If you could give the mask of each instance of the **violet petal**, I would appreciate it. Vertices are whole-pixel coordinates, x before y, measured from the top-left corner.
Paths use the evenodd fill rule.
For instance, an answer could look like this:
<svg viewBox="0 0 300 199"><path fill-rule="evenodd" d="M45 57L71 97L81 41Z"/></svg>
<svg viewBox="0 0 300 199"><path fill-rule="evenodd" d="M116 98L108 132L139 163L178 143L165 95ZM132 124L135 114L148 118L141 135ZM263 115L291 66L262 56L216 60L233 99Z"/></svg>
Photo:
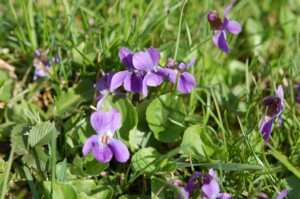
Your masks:
<svg viewBox="0 0 300 199"><path fill-rule="evenodd" d="M133 92L139 92L141 91L142 83L142 77L140 76L134 75L136 74L130 74L132 75L128 75L124 80L124 88L126 91Z"/></svg>
<svg viewBox="0 0 300 199"><path fill-rule="evenodd" d="M218 199L231 199L231 196L227 193L221 193L220 195L219 193Z"/></svg>
<svg viewBox="0 0 300 199"><path fill-rule="evenodd" d="M294 88L296 89L300 89L300 84L299 83L295 83L297 84L294 84Z"/></svg>
<svg viewBox="0 0 300 199"><path fill-rule="evenodd" d="M196 60L196 58L192 58L190 62L187 66L186 69L188 69L193 65L195 64Z"/></svg>
<svg viewBox="0 0 300 199"><path fill-rule="evenodd" d="M180 74L177 87L178 90L183 93L190 93L192 88L196 86L196 82L193 75L187 72L184 72Z"/></svg>
<svg viewBox="0 0 300 199"><path fill-rule="evenodd" d="M181 62L178 67L178 68L182 70L186 70L187 67L186 66L183 62Z"/></svg>
<svg viewBox="0 0 300 199"><path fill-rule="evenodd" d="M193 191L197 186L198 185L197 181L194 180L197 179L200 175L201 177L201 172L194 172L193 174L189 179L187 183L187 184L184 189L189 193Z"/></svg>
<svg viewBox="0 0 300 199"><path fill-rule="evenodd" d="M161 75L154 72L149 72L151 73L147 73L145 77L144 77L146 85L154 87L158 86L163 82L164 78L165 77Z"/></svg>
<svg viewBox="0 0 300 199"><path fill-rule="evenodd" d="M96 108L98 109L102 109L103 104L105 99L105 96L102 96L97 103Z"/></svg>
<svg viewBox="0 0 300 199"><path fill-rule="evenodd" d="M111 150L112 151L114 156L118 162L125 162L129 159L130 155L129 151L126 145L122 142L116 139L111 139L110 144L109 142L109 146Z"/></svg>
<svg viewBox="0 0 300 199"><path fill-rule="evenodd" d="M148 53L144 52L139 52L135 54L134 53L133 60L133 64L136 69L143 71L152 71L155 65L154 64L152 59Z"/></svg>
<svg viewBox="0 0 300 199"><path fill-rule="evenodd" d="M95 158L96 159L101 162L107 162L111 160L113 155L112 151L111 150L107 144L105 143L100 143L102 144L97 144L93 147L93 151L92 151Z"/></svg>
<svg viewBox="0 0 300 199"><path fill-rule="evenodd" d="M113 89L117 89L119 87L123 84L124 80L128 74L129 76L130 74L126 69L125 71L121 71L116 73L117 74L114 74L111 80L111 84L110 87L113 91Z"/></svg>
<svg viewBox="0 0 300 199"><path fill-rule="evenodd" d="M157 49L151 47L146 50L146 51L150 56L153 62L153 66L158 66L159 61L161 57L159 51L158 53Z"/></svg>
<svg viewBox="0 0 300 199"><path fill-rule="evenodd" d="M99 92L107 90L110 90L111 84L112 79L115 74L114 72L110 72L106 73L103 77L101 77L98 81L94 86Z"/></svg>
<svg viewBox="0 0 300 199"><path fill-rule="evenodd" d="M124 65L128 67L128 68L132 68L133 66L132 60L133 54L129 49L123 47L123 48L120 49L118 53L119 58L120 58Z"/></svg>
<svg viewBox="0 0 300 199"><path fill-rule="evenodd" d="M235 21L229 21L226 27L226 30L231 33L234 34L239 34L242 30L242 29L239 23Z"/></svg>
<svg viewBox="0 0 300 199"><path fill-rule="evenodd" d="M202 185L202 191L208 199L210 199L214 198L214 199L219 195L220 189L217 181L216 180L212 180L208 183L210 184L206 184Z"/></svg>
<svg viewBox="0 0 300 199"><path fill-rule="evenodd" d="M227 44L226 39L226 34L223 30L222 32L221 30L220 35L217 42L218 42L217 45L220 49L229 54L231 52Z"/></svg>
<svg viewBox="0 0 300 199"><path fill-rule="evenodd" d="M282 99L284 98L284 93L283 89L281 85L279 85L276 91L276 96Z"/></svg>
<svg viewBox="0 0 300 199"><path fill-rule="evenodd" d="M158 73L162 74L163 76L167 77L170 82L175 83L178 72L179 71L168 68L160 68L158 71Z"/></svg>
<svg viewBox="0 0 300 199"><path fill-rule="evenodd" d="M278 121L277 124L278 127L281 126L281 125L283 121L281 116L280 116Z"/></svg>
<svg viewBox="0 0 300 199"><path fill-rule="evenodd" d="M225 8L224 13L225 18L226 17L232 6L235 1L236 0L232 0L230 4Z"/></svg>
<svg viewBox="0 0 300 199"><path fill-rule="evenodd" d="M105 133L103 134L111 133L111 137L113 135L116 130L121 124L121 116L119 112L115 109L113 109L107 112L103 112L100 110L98 110L93 113L92 114L90 120L92 126L97 133L98 134Z"/></svg>
<svg viewBox="0 0 300 199"><path fill-rule="evenodd" d="M208 170L210 171L208 173L214 180L218 181L218 177L214 170L212 168Z"/></svg>
<svg viewBox="0 0 300 199"><path fill-rule="evenodd" d="M95 142L96 144L97 142L97 140L98 136L96 135L92 135L92 136L88 138L83 146L82 151L84 156L86 156L93 147Z"/></svg>
<svg viewBox="0 0 300 199"><path fill-rule="evenodd" d="M275 199L283 199L287 194L288 196L289 190L282 190L276 197Z"/></svg>
<svg viewBox="0 0 300 199"><path fill-rule="evenodd" d="M273 123L275 118L271 118L267 120L263 117L267 117L266 116L263 116L262 120L261 118L261 124L260 124L261 126L260 131L263 136L264 141L267 142L269 140L272 129Z"/></svg>

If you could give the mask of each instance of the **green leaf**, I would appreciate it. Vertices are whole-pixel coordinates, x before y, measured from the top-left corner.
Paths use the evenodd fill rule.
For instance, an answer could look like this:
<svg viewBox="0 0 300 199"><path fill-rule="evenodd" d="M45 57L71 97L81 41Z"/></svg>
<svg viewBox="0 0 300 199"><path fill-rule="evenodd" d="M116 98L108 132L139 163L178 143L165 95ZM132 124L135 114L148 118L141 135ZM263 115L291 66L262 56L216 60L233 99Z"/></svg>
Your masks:
<svg viewBox="0 0 300 199"><path fill-rule="evenodd" d="M41 146L46 144L50 142L52 137L52 134L55 133L56 135L57 131L54 124L49 121L47 121L36 125L37 126L32 127L32 128L29 133L28 141L29 143L32 147L37 146Z"/></svg>
<svg viewBox="0 0 300 199"><path fill-rule="evenodd" d="M32 167L41 171L47 171L49 167L49 161L50 157L45 151L43 147L37 146L35 147L30 149L29 153L25 154L22 158L22 160L28 167Z"/></svg>
<svg viewBox="0 0 300 199"><path fill-rule="evenodd" d="M61 116L67 113L71 113L74 112L81 103L89 101L92 101L94 94L95 89L93 87L93 83L89 80L83 80L77 85L76 85L70 89L66 92L60 95L55 103L57 109L57 113L60 117Z"/></svg>
<svg viewBox="0 0 300 199"><path fill-rule="evenodd" d="M64 183L58 182L54 182L53 185L53 193L51 196L51 181L44 181L42 184L44 192L47 197L45 198L55 198L64 199L68 199L72 198L73 199L77 199L77 194L73 187L70 185Z"/></svg>
<svg viewBox="0 0 300 199"><path fill-rule="evenodd" d="M172 186L170 182L168 182L165 180L164 179L152 178L151 181L151 194L152 198L162 199L169 198L174 198L174 192L172 188L170 187L175 187L174 185ZM183 197L184 199L186 198L184 197Z"/></svg>
<svg viewBox="0 0 300 199"><path fill-rule="evenodd" d="M68 184L72 186L77 193L79 193L83 192L89 195L91 194L91 190L97 188L97 186L94 180L90 179L84 180L86 179L78 179L74 180L71 180L64 183L67 184Z"/></svg>
<svg viewBox="0 0 300 199"><path fill-rule="evenodd" d="M171 171L175 170L176 166L175 161L174 161L170 158L165 158L162 160L160 160L161 155L160 153L156 151L156 149L150 147L148 148L141 149L133 155L132 160L132 165L134 170L137 171L141 171L150 173L157 170L162 171Z"/></svg>
<svg viewBox="0 0 300 199"><path fill-rule="evenodd" d="M0 124L0 141L5 142L6 142L10 139L11 135L12 128L14 127L15 123L16 122L7 121L7 122Z"/></svg>
<svg viewBox="0 0 300 199"><path fill-rule="evenodd" d="M155 170L156 166L157 165L151 164L155 159L156 159L160 157L160 155L156 150L156 149L149 147L150 148L145 148L140 150L133 155L132 158L132 165L134 170L137 171L143 170L146 172L151 172Z"/></svg>
<svg viewBox="0 0 300 199"><path fill-rule="evenodd" d="M11 99L12 95L13 87L14 87L14 83L13 79L9 77L9 76L6 71L0 70L0 101L2 101L6 102Z"/></svg>
<svg viewBox="0 0 300 199"><path fill-rule="evenodd" d="M24 134L30 129L24 124L16 124L18 125L14 126L11 132L11 146L14 147L15 151L15 153L20 154L18 155L23 155L28 153L27 148L27 144L28 136Z"/></svg>
<svg viewBox="0 0 300 199"><path fill-rule="evenodd" d="M92 154L93 153L89 153L88 155L83 158L82 165L82 169L83 167L85 169L85 173L89 175L96 176L97 176L109 166L109 162L103 163L96 160Z"/></svg>
<svg viewBox="0 0 300 199"><path fill-rule="evenodd" d="M57 164L56 167L56 172L57 180L63 182L66 180L67 164L67 162L65 158L64 161Z"/></svg>
<svg viewBox="0 0 300 199"><path fill-rule="evenodd" d="M113 198L114 192L113 188L109 186L104 185L100 186L98 185L96 189L91 190L92 195L87 195L87 194L83 192L82 191L79 195L78 199L87 199L85 198L94 199L100 199L98 198L108 199Z"/></svg>
<svg viewBox="0 0 300 199"><path fill-rule="evenodd" d="M238 163L202 163L198 164L193 164L193 166L198 166L207 168L220 169L230 171L255 171L262 170L267 171L268 169L267 167L263 167L258 165L242 164ZM191 163L179 162L177 164L177 168L187 168L191 167Z"/></svg>
<svg viewBox="0 0 300 199"><path fill-rule="evenodd" d="M0 173L4 173L7 166L6 167L6 163L1 157L0 160ZM0 182L0 184L1 184L1 183Z"/></svg>
<svg viewBox="0 0 300 199"><path fill-rule="evenodd" d="M120 199L151 199L151 196L149 195L123 195L118 198Z"/></svg>
<svg viewBox="0 0 300 199"><path fill-rule="evenodd" d="M19 124L33 125L37 123L40 119L44 120L46 118L44 112L34 104L29 104L27 101L23 100L18 104L14 104L14 105L11 109L9 106L6 110L5 114L7 119L16 123Z"/></svg>
<svg viewBox="0 0 300 199"><path fill-rule="evenodd" d="M300 188L299 190L300 184L300 178L296 177L298 176L293 175L292 176L286 179L287 184L291 187L291 189L288 195L288 198L291 199L298 199L300 195Z"/></svg>
<svg viewBox="0 0 300 199"><path fill-rule="evenodd" d="M296 176L299 178L300 178L300 171L293 165L288 161L290 160L288 160L273 147L269 144L268 145L270 148L270 153L278 160L290 171Z"/></svg>
<svg viewBox="0 0 300 199"><path fill-rule="evenodd" d="M194 125L185 130L182 141L181 146L188 146L180 153L190 156L190 155L195 156L199 156L203 158L208 156L209 157L218 155L217 159L221 159L228 154L224 148L220 148L212 142L212 141L207 133L204 128L203 128L199 125Z"/></svg>
<svg viewBox="0 0 300 199"><path fill-rule="evenodd" d="M129 139L129 135L130 131L136 128L138 122L138 118L137 113L133 105L129 102L127 98L122 97L118 96L113 96L109 95L105 97L104 105L103 106L104 111L107 111L111 109L111 108L115 108L121 113L122 117L122 125L120 129L119 128L120 135L123 139L128 141Z"/></svg>
<svg viewBox="0 0 300 199"><path fill-rule="evenodd" d="M161 96L152 101L148 107L146 113L146 118L148 122L149 127L153 132L157 140L164 142L169 142L174 141L183 130L182 126L185 118L186 112L182 99L177 96L173 96L173 95L169 93Z"/></svg>

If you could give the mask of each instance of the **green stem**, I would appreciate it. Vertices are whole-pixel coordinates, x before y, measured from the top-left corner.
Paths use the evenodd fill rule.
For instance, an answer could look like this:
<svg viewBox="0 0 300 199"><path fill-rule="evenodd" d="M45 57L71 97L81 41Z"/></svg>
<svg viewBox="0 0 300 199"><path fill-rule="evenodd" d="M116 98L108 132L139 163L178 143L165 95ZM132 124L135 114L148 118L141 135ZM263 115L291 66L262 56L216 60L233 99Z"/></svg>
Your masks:
<svg viewBox="0 0 300 199"><path fill-rule="evenodd" d="M184 1L181 12L179 24L177 36L175 51L174 56L174 60L176 60L178 52L179 45L180 39L181 29L183 14L186 3L186 1Z"/></svg>
<svg viewBox="0 0 300 199"><path fill-rule="evenodd" d="M213 89L212 88L211 86L210 89L213 99L214 103L215 104L218 117L220 126L221 127L221 131L225 147L227 150L227 143L225 133L225 129L223 123L221 114L220 110L218 106L217 100Z"/></svg>
<svg viewBox="0 0 300 199"><path fill-rule="evenodd" d="M51 151L51 187L52 197L53 195L53 191L55 180L55 176L56 170L55 165L56 167L56 132L53 132L52 134Z"/></svg>
<svg viewBox="0 0 300 199"><path fill-rule="evenodd" d="M22 167L26 178L28 183L34 199L38 199L39 197L37 189L33 181L33 178L28 168L29 167L24 166Z"/></svg>
<svg viewBox="0 0 300 199"><path fill-rule="evenodd" d="M10 155L8 160L7 167L5 172L4 177L1 194L1 199L4 199L5 197L6 191L8 190L6 190L8 182L9 176L10 173L13 160L14 151L14 147L13 146L10 152Z"/></svg>

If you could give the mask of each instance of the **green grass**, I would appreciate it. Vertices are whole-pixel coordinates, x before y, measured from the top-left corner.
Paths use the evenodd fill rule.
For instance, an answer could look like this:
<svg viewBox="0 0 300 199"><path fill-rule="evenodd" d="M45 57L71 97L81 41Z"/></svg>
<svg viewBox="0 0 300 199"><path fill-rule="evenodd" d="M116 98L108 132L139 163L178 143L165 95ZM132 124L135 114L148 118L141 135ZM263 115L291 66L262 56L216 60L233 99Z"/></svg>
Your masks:
<svg viewBox="0 0 300 199"><path fill-rule="evenodd" d="M292 190L287 198L299 198L299 191L300 141L299 136L300 124L299 113L300 104L295 101L293 83L300 83L300 53L299 46L300 24L300 3L296 0L282 1L237 1L229 12L229 19L238 21L244 30L238 35L226 34L232 54L226 54L214 46L210 26L206 18L207 11L216 10L223 19L223 12L229 0L199 1L195 0L179 1L142 0L102 1L65 0L57 1L10 0L6 2L0 2L0 59L13 67L15 71L9 71L5 64L0 65L0 140L1 144L0 175L1 197L24 198L147 198L169 198L179 191L172 183L175 178L185 183L194 171L206 172L213 167L218 173L221 191L229 193L235 198L255 198L257 193L264 192L271 198L284 189ZM89 121L98 92L92 87L101 76L101 70L105 72L126 70L118 56L119 49L124 46L134 52L145 50L152 46L161 52L160 66L165 67L168 56L186 64L195 56L196 64L188 70L195 76L197 86L188 95L177 92L176 87L167 81L158 87L150 87L148 98L140 100L138 94L127 94L127 100L108 99L107 107L117 107L122 113L123 123L117 134L130 150L132 159L122 164L112 160L109 164L96 161L92 155L83 156L82 147L87 138L95 133ZM183 121L177 121L173 117L166 121L166 134L169 129L177 129L180 136L168 143L159 140L151 127L151 116L147 116L146 111L150 104L166 93L172 93L171 102L179 103L178 110L183 107L185 111ZM274 94L280 83L284 89L284 109L282 114L283 124L279 127L274 124L270 140L265 144L259 131L259 123L261 116L261 102L266 97ZM59 64L52 64L49 77L33 80L33 68L34 51L38 48L43 52L48 51L48 59L57 54L61 60ZM32 127L41 128L44 121L51 121L56 133L44 134L46 141L37 146L28 143ZM193 135L188 146L181 145L188 134ZM200 188L191 196L200 198ZM162 114L170 110L161 107ZM198 132L189 132L195 127ZM194 145L198 140L202 145Z"/></svg>

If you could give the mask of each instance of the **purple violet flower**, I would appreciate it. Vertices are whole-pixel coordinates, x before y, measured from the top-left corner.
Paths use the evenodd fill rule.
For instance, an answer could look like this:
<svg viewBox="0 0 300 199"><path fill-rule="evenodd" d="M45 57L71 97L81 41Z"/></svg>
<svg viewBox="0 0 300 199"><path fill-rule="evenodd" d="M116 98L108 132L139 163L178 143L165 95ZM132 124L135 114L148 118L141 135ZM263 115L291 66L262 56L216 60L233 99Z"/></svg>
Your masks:
<svg viewBox="0 0 300 199"><path fill-rule="evenodd" d="M126 91L142 93L142 83L143 79L142 74L138 73L140 72L134 68L132 60L133 58L133 54L129 49L125 48L121 48L118 53L119 58L120 58L123 63L127 68L127 70L121 71L116 73L111 80L111 89L116 89L122 85L123 83L123 86Z"/></svg>
<svg viewBox="0 0 300 199"><path fill-rule="evenodd" d="M33 66L35 67L34 75L33 79L35 80L40 77L44 77L49 76L48 72L46 72L50 69L51 63L47 57L46 54L41 53L40 50L37 49L34 54Z"/></svg>
<svg viewBox="0 0 300 199"><path fill-rule="evenodd" d="M186 71L195 63L195 58L192 59L188 65L186 65L182 62L178 65L172 58L168 58L167 63L167 68L160 69L165 73L170 82L175 83L178 75L178 78L177 89L181 92L187 94L191 92L191 89L195 87L196 86L196 82L194 76ZM179 73L179 77L178 74L178 72Z"/></svg>
<svg viewBox="0 0 300 199"><path fill-rule="evenodd" d="M295 92L295 99L297 103L300 103L300 84L294 84L294 87L296 91Z"/></svg>
<svg viewBox="0 0 300 199"><path fill-rule="evenodd" d="M90 120L91 120L91 124L94 129L97 133L97 135L93 135L89 138L88 138L83 147L82 151L85 157L92 149L93 156L99 161L102 162L107 162L111 160L113 155L118 162L126 162L129 158L130 155L127 146L122 142L118 140L113 138L115 131L120 127L121 123L121 115L116 109L112 109L111 111L105 112L98 110L92 114Z"/></svg>
<svg viewBox="0 0 300 199"><path fill-rule="evenodd" d="M220 193L220 188L218 182L218 178L216 174L213 169L209 169L209 171L205 176L203 181L202 190L201 188L203 196L208 199L230 199L231 197L229 194L225 193Z"/></svg>
<svg viewBox="0 0 300 199"><path fill-rule="evenodd" d="M284 98L284 94L283 89L281 85L279 85L276 92L276 96L270 96L264 99L263 102L263 107L264 105L262 112L263 116L261 120L260 121L260 131L263 136L264 141L268 141L269 140L272 129L273 124L276 118L281 115L282 111L284 107L284 101L283 103ZM281 117L278 122L278 125L282 124Z"/></svg>
<svg viewBox="0 0 300 199"><path fill-rule="evenodd" d="M147 86L150 86L155 87L160 85L164 80L165 75L163 71L158 65L159 61L161 57L159 52L154 48L150 47L144 52L138 52L134 54L132 60L134 68L135 68L141 72L144 76L142 84L142 93L145 98L148 94L148 90Z"/></svg>
<svg viewBox="0 0 300 199"><path fill-rule="evenodd" d="M127 48L121 48L119 51L119 56L123 63L128 69L128 70L117 72L112 79L112 89L115 89L119 87L123 84L125 90L132 92L138 92L145 97L148 95L148 90L147 86L151 86L155 87L160 85L163 82L165 75L161 69L158 65L160 58L160 53L156 49L151 47L144 52L138 52L134 54Z"/></svg>
<svg viewBox="0 0 300 199"><path fill-rule="evenodd" d="M221 20L217 12L215 11L210 11L207 16L209 23L210 21L211 28L213 32L213 40L215 45L223 51L227 53L231 52L226 41L227 39L225 30L232 34L239 34L242 30L242 29L239 23L235 21L231 20L228 19L227 15L235 0L232 0L231 2L226 8L224 12L224 21Z"/></svg>
<svg viewBox="0 0 300 199"><path fill-rule="evenodd" d="M105 74L104 74L94 86L99 92L100 93L97 97L98 102L97 105L97 109L99 109L101 108L105 98L105 96L111 93L112 94L121 96L125 97L125 94L117 91L111 88L112 87L111 84L112 79L115 74L114 72L109 72Z"/></svg>

